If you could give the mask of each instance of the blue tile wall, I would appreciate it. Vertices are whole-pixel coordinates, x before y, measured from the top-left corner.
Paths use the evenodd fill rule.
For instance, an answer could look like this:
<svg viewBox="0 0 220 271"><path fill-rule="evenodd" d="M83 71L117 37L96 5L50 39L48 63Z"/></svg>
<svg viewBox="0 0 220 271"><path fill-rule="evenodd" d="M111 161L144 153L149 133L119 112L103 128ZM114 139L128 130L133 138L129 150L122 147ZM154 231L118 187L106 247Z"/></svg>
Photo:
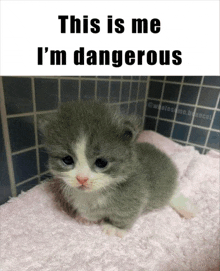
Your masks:
<svg viewBox="0 0 220 271"><path fill-rule="evenodd" d="M146 111L146 115L148 116L157 117L159 110L159 106L160 102L156 100L149 99L147 100Z"/></svg>
<svg viewBox="0 0 220 271"><path fill-rule="evenodd" d="M136 106L136 114L140 116L143 116L144 110L144 101L140 102L138 102Z"/></svg>
<svg viewBox="0 0 220 271"><path fill-rule="evenodd" d="M191 131L190 138L189 137L189 142L199 145L202 145L202 147L205 143L208 132L209 131L200 128L194 127L193 127Z"/></svg>
<svg viewBox="0 0 220 271"><path fill-rule="evenodd" d="M164 89L163 98L164 100L177 101L179 95L180 89L179 85L177 84L173 84L167 83L169 84L166 84Z"/></svg>
<svg viewBox="0 0 220 271"><path fill-rule="evenodd" d="M80 98L83 100L87 100L91 99L95 97L95 81L91 80L87 80L89 81L82 81L81 84L81 93Z"/></svg>
<svg viewBox="0 0 220 271"><path fill-rule="evenodd" d="M201 92L199 98L198 104L202 106L211 107L215 107L215 105L216 105L219 93L219 89L217 88L202 87Z"/></svg>
<svg viewBox="0 0 220 271"><path fill-rule="evenodd" d="M205 85L216 86L220 87L220 76L205 76L204 79L204 83Z"/></svg>
<svg viewBox="0 0 220 271"><path fill-rule="evenodd" d="M162 120L159 120L157 130L157 132L167 137L170 137L172 127L172 123Z"/></svg>
<svg viewBox="0 0 220 271"><path fill-rule="evenodd" d="M163 102L161 103L160 114L160 118L165 119L173 120L174 118L176 107L177 105L173 103Z"/></svg>
<svg viewBox="0 0 220 271"><path fill-rule="evenodd" d="M79 80L70 80L62 79L61 82L61 102L66 102L72 100L77 100L79 96Z"/></svg>
<svg viewBox="0 0 220 271"><path fill-rule="evenodd" d="M58 104L58 81L55 79L36 78L34 84L35 82L35 92L36 106L36 110L38 111L53 110L57 108Z"/></svg>
<svg viewBox="0 0 220 271"><path fill-rule="evenodd" d="M144 120L146 94L148 78L147 76L91 76L71 77L2 77L5 100L7 129L10 143L11 153L6 154L5 150L3 136L1 132L0 137L0 156L1 160L0 167L0 204L4 203L12 195L8 172L6 155L11 156L12 160L12 168L14 172L15 182L13 185L18 194L31 188L50 176L47 166L48 156L42 145L42 139L40 134L37 129L37 120L42 115L55 112L60 102L64 102L81 99L85 100L90 99L98 99L107 102L119 104L121 111L127 114L132 113L138 114Z"/></svg>
<svg viewBox="0 0 220 271"><path fill-rule="evenodd" d="M169 81L176 82L181 82L182 78L182 76L167 76L167 80Z"/></svg>
<svg viewBox="0 0 220 271"><path fill-rule="evenodd" d="M164 135L173 139L177 142L184 145L193 145L200 153L204 154L210 149L214 149L219 150L220 134L220 76L158 76L152 76L149 83L148 98L146 103L145 120L144 127L147 129L154 130Z"/></svg>
<svg viewBox="0 0 220 271"><path fill-rule="evenodd" d="M155 131L156 129L156 122L157 124L156 118L148 117L147 116L145 117L144 128L146 130L151 130Z"/></svg>
<svg viewBox="0 0 220 271"><path fill-rule="evenodd" d="M218 130L218 132L214 131L211 131L209 136L207 146L214 149L219 149L220 147L220 134Z"/></svg>
<svg viewBox="0 0 220 271"><path fill-rule="evenodd" d="M152 81L151 79L148 93L148 97L151 98L160 99L162 94L163 83L162 82Z"/></svg>
<svg viewBox="0 0 220 271"><path fill-rule="evenodd" d="M120 106L120 111L125 114L128 114L128 104L126 103L122 104Z"/></svg>
<svg viewBox="0 0 220 271"><path fill-rule="evenodd" d="M212 127L214 129L218 130L220 125L220 111L216 111L215 117L214 120Z"/></svg>
<svg viewBox="0 0 220 271"><path fill-rule="evenodd" d="M106 99L107 101L108 97L109 89L109 84L111 84L107 81L98 81L97 84L97 98L99 99L103 99L101 100Z"/></svg>
<svg viewBox="0 0 220 271"><path fill-rule="evenodd" d="M130 89L131 85L130 87L130 82L123 82L122 84L121 99L122 102L125 102L129 100Z"/></svg>
<svg viewBox="0 0 220 271"><path fill-rule="evenodd" d="M28 116L26 117L21 117L9 118L8 121L9 134L10 136L11 148L13 152L19 151L23 149L35 146L34 122L33 116Z"/></svg>
<svg viewBox="0 0 220 271"><path fill-rule="evenodd" d="M136 112L136 103L135 102L131 102L129 106L129 114L135 114Z"/></svg>
<svg viewBox="0 0 220 271"><path fill-rule="evenodd" d="M118 81L113 81L111 82L110 83L110 102L114 102L115 103L119 102L120 96L120 82Z"/></svg>
<svg viewBox="0 0 220 271"><path fill-rule="evenodd" d="M200 84L202 79L202 76L185 76L184 81L184 83Z"/></svg>
<svg viewBox="0 0 220 271"><path fill-rule="evenodd" d="M178 106L176 118L176 121L190 124L191 123L194 110L194 107L190 106L182 105L179 104Z"/></svg>
<svg viewBox="0 0 220 271"><path fill-rule="evenodd" d="M136 101L138 93L138 83L136 82L132 82L131 87L130 98L132 101Z"/></svg>
<svg viewBox="0 0 220 271"><path fill-rule="evenodd" d="M203 108L196 108L194 122L193 120L193 125L201 126L204 127L208 127L206 128L210 127L211 121L212 120L214 111L212 110L207 109Z"/></svg>
<svg viewBox="0 0 220 271"><path fill-rule="evenodd" d="M186 141L187 139L190 127L185 125L180 124L176 123L178 124L175 124L173 132L172 138L175 139L183 141Z"/></svg>
<svg viewBox="0 0 220 271"><path fill-rule="evenodd" d="M35 176L36 174L37 176L37 165L36 154L36 150L32 150L30 151L29 151L17 154L12 156L13 161L13 165L15 176L15 182L18 183L25 181L25 180Z"/></svg>
<svg viewBox="0 0 220 271"><path fill-rule="evenodd" d="M30 78L18 77L2 77L4 88L5 102L7 114L16 114L21 113L32 112L33 110L32 91L31 84L31 80Z"/></svg>
<svg viewBox="0 0 220 271"><path fill-rule="evenodd" d="M6 154L5 150L3 134L1 118L0 119L0 162L0 173L1 171L0 178L0 185L1 183L0 192L0 204L4 203L8 198L10 196L12 196L8 170Z"/></svg>
<svg viewBox="0 0 220 271"><path fill-rule="evenodd" d="M148 84L141 82L139 86L138 99L145 99L146 93L146 89L147 85Z"/></svg>
<svg viewBox="0 0 220 271"><path fill-rule="evenodd" d="M47 167L48 155L45 149L43 148L39 148L39 152L40 168L40 172L42 173L46 171L47 171L48 168Z"/></svg>
<svg viewBox="0 0 220 271"><path fill-rule="evenodd" d="M192 86L188 85L183 85L181 94L180 101L181 103L194 104L195 104L198 96L199 91L199 87L191 85Z"/></svg>
<svg viewBox="0 0 220 271"><path fill-rule="evenodd" d="M38 184L39 184L38 179L39 178L36 178L28 182L21 184L17 186L17 192L19 195L22 191L26 191L32 188Z"/></svg>

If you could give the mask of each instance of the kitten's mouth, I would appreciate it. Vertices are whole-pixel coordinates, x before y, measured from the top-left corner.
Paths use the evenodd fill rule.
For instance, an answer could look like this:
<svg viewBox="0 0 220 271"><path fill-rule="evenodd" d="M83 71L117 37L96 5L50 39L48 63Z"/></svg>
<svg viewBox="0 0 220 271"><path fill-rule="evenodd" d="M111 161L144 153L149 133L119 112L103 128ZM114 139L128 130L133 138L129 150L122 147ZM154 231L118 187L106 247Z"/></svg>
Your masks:
<svg viewBox="0 0 220 271"><path fill-rule="evenodd" d="M90 189L86 186L82 185L78 187L78 189L84 191L82 190L86 190Z"/></svg>

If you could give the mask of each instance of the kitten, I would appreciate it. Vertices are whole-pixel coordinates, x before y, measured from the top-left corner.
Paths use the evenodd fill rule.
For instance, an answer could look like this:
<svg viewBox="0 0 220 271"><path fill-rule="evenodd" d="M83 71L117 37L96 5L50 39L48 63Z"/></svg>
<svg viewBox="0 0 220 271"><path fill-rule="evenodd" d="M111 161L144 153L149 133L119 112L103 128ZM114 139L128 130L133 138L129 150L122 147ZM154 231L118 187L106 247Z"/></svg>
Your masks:
<svg viewBox="0 0 220 271"><path fill-rule="evenodd" d="M140 132L140 124L136 116L123 116L109 105L93 101L78 101L61 104L57 113L42 118L39 123L40 129L44 136L44 143L49 155L49 168L54 177L51 186L65 209L83 220L93 222L101 221L104 232L111 235L123 236L127 229L131 228L133 224L141 213L165 206L171 202L175 205L176 197L172 197L177 187L177 169L168 157L154 146L147 143L137 143L137 138Z"/></svg>

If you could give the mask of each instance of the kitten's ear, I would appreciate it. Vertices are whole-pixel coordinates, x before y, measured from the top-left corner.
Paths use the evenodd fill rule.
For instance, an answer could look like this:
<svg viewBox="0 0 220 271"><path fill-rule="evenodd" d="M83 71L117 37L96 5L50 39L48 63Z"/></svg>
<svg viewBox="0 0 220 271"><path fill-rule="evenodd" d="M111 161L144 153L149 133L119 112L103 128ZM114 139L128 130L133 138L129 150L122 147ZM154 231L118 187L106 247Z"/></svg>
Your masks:
<svg viewBox="0 0 220 271"><path fill-rule="evenodd" d="M124 119L123 124L123 133L122 135L123 139L129 141L134 142L137 138L141 130L141 123L140 118L139 120L137 116L128 116L128 117Z"/></svg>
<svg viewBox="0 0 220 271"><path fill-rule="evenodd" d="M38 128L41 133L44 134L45 134L45 132L47 129L49 123L55 119L56 119L56 115L58 114L55 113L51 113L49 114L39 115L37 120L38 124Z"/></svg>

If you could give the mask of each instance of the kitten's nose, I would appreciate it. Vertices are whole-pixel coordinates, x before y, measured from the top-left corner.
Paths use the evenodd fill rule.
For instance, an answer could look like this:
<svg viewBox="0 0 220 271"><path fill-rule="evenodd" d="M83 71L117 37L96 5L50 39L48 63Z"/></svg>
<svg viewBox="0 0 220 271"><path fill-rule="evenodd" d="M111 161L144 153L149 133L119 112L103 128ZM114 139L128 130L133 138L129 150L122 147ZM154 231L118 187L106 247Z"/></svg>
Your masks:
<svg viewBox="0 0 220 271"><path fill-rule="evenodd" d="M89 178L84 176L77 175L76 177L77 181L81 184L83 184L87 182Z"/></svg>

